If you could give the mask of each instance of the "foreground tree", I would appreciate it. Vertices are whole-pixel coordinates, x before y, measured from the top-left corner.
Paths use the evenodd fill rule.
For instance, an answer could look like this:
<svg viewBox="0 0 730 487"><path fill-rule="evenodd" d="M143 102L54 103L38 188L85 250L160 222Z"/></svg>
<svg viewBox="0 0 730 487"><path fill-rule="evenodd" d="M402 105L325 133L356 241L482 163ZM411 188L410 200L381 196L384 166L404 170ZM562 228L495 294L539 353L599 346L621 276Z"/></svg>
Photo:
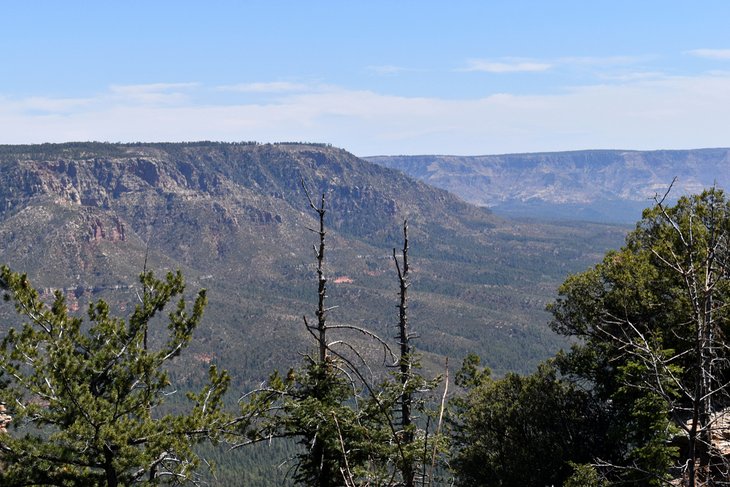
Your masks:
<svg viewBox="0 0 730 487"><path fill-rule="evenodd" d="M533 375L525 376L511 373L500 379L492 378L488 369L479 369L479 358L472 355L465 360L464 365L457 375L457 385L464 388L465 393L452 400L452 420L455 426L454 443L454 457L451 463L460 486L511 486L540 487L547 485L561 485L575 472L571 462L577 465L588 462L603 449L607 423L606 416L591 399L590 394L570 382L560 379L552 363L543 363Z"/></svg>
<svg viewBox="0 0 730 487"><path fill-rule="evenodd" d="M181 482L193 479L198 460L192 448L197 441L216 437L218 428L230 421L221 410L223 396L228 384L228 375L211 367L209 384L198 394L189 394L192 406L186 414L176 414L162 408L170 385L166 365L186 348L201 318L206 301L205 291L198 293L191 310L181 297L167 317L167 338L156 347L148 346L148 327L161 321L154 318L185 290L181 273L169 273L164 280L157 280L150 271L139 276L143 290L140 303L127 320L112 316L108 305L100 300L89 305L88 322L69 314L62 293L56 291L53 303L47 306L25 276L3 267L0 271L0 286L26 322L22 326L9 329L0 349L0 368L5 382L0 390L0 397L12 419L10 432L0 433L0 485L65 485L114 486L140 483ZM157 343L158 332L149 333L149 341Z"/></svg>
<svg viewBox="0 0 730 487"><path fill-rule="evenodd" d="M396 339L399 345L398 370L395 375L395 382L387 382L381 386L383 402L396 410L393 418L388 421L397 428L393 443L396 447L391 455L391 460L397 467L400 473L400 486L409 487L432 485L435 480L434 475L438 455L446 450L441 430L445 400L448 390L448 361L442 399L439 410L433 408L435 397L427 397L428 393L437 389L442 381L440 377L428 380L421 374L419 356L414 349L412 341L416 336L411 329L408 318L410 278L408 224L404 220L403 227L403 244L400 262L394 247L392 254L397 273L399 286L398 323ZM421 428L419 428L417 412L421 415ZM430 430L432 423L436 425Z"/></svg>
<svg viewBox="0 0 730 487"><path fill-rule="evenodd" d="M602 262L587 272L570 277L560 289L560 297L551 309L554 317L552 327L559 332L582 340L558 360L563 372L579 380L587 380L596 399L606 405L614 419L607 437L616 445L611 456L593 460L599 469L611 478L660 486L669 476L681 477L683 485L720 485L728 476L727 451L720 451L712 431L730 402L727 388L730 350L725 338L730 326L727 303L730 296L730 248L730 206L721 190L712 189L695 196L681 198L674 207L665 206L663 199L657 199L655 207L647 210L623 249L608 254Z"/></svg>
<svg viewBox="0 0 730 487"><path fill-rule="evenodd" d="M404 242L402 252L402 267L398 260L395 248L393 250L393 258L397 271L399 283L399 321L397 338L400 348L398 377L402 390L399 398L400 412L399 426L402 432L401 436L404 445L411 445L415 439L412 415L413 398L415 390L412 384L416 378L414 371L414 359L411 348L411 341L412 337L408 324L408 293L410 272L408 258L408 228L406 220L403 225ZM415 487L415 463L412 458L402 462L401 469L404 487Z"/></svg>
<svg viewBox="0 0 730 487"><path fill-rule="evenodd" d="M407 225L403 226L404 238L403 254L400 262L394 248L393 255L399 280L399 323L396 337L400 346L400 354L397 358L386 342L373 332L355 325L332 323L328 316L333 307L327 307L327 281L325 265L326 237L325 223L326 207L325 193L316 204L303 184L310 208L317 214L318 228L309 229L319 237L314 249L317 266L317 295L316 322L311 322L304 316L304 325L314 340L316 352L304 356L305 364L301 369L289 371L285 379L275 372L266 386L246 396L241 405L244 417L256 416L255 427L247 430L247 439L236 446L278 437L294 438L302 448L294 461L292 477L297 484L320 487L391 486L413 487L431 485L437 456L443 443L438 437L418 428L416 412L423 414L426 408L421 394L436 387L438 380L426 381L417 371L419 364L412 348L407 316L409 277ZM384 348L385 366L394 369L393 374L373 371L361 347L348 340L347 331L367 337Z"/></svg>
<svg viewBox="0 0 730 487"><path fill-rule="evenodd" d="M319 237L314 249L317 266L317 295L316 322L312 323L304 316L304 326L314 339L317 353L305 354L303 367L297 370L291 369L285 379L275 372L264 387L245 396L241 405L243 416L255 417L255 427L243 426L247 439L234 447L278 437L294 438L301 447L294 461L292 477L297 484L320 487L350 486L363 475L371 452L368 445L378 445L383 438L376 438L377 432L366 427L367 420L364 410L358 406L363 386L358 367L335 348L346 348L359 357L355 348L342 340L332 340L331 331L356 327L329 324L328 315L331 308L327 308L326 241L325 216L327 212L325 193L317 205L302 182L310 207L317 214L318 229L309 229ZM370 334L366 330L356 330Z"/></svg>

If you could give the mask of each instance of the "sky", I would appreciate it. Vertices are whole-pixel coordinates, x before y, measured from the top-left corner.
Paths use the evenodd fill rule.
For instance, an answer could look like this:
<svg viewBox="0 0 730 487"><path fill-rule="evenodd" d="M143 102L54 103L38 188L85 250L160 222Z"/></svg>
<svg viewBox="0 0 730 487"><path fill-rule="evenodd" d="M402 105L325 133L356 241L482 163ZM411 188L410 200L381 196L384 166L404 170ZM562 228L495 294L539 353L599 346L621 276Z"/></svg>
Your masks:
<svg viewBox="0 0 730 487"><path fill-rule="evenodd" d="M683 149L730 146L730 1L517 0L447 1L371 0L166 1L0 0L0 144L82 141L135 142L215 140L272 142L293 141L329 143L360 156L420 154L474 155L590 149Z"/></svg>

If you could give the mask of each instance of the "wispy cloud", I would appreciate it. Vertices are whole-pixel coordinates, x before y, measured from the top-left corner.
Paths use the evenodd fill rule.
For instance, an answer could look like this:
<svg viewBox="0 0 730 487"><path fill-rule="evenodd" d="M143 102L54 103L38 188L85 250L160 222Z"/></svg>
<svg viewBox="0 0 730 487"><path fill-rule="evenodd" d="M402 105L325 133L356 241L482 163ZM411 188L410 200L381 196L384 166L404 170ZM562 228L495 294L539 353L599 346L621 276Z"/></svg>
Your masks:
<svg viewBox="0 0 730 487"><path fill-rule="evenodd" d="M687 53L693 56L698 57L717 60L730 60L730 49L697 49L693 50L687 51Z"/></svg>
<svg viewBox="0 0 730 487"><path fill-rule="evenodd" d="M76 111L87 109L94 102L94 98L57 98L36 96L24 99L22 103L7 101L4 103L11 103L17 107L30 112L45 113L55 113L59 114L68 113L72 113Z"/></svg>
<svg viewBox="0 0 730 487"><path fill-rule="evenodd" d="M648 56L637 56L616 55L612 56L574 56L562 57L555 61L556 64L569 65L577 65L603 67L622 66L635 64L647 61L652 58Z"/></svg>
<svg viewBox="0 0 730 487"><path fill-rule="evenodd" d="M316 87L308 91L286 93L277 98L263 97L241 103L202 104L195 96L176 105L153 103L145 104L121 96L117 87L82 102L63 99L0 99L0 143L58 142L73 140L147 141L222 140L256 140L264 142L287 140L305 140L332 143L360 155L437 153L480 154L597 148L649 149L691 148L728 145L725 120L730 108L730 73L687 77L634 78L622 83L597 84L544 95L517 95L507 93L469 99L394 96L367 90L350 90L340 87ZM51 111L40 113L39 106ZM136 91L129 88L120 92Z"/></svg>
<svg viewBox="0 0 730 487"><path fill-rule="evenodd" d="M187 100L189 92L199 87L199 83L188 82L190 83L158 83L144 84L122 85L112 85L109 89L109 95L123 102L131 102L145 104L178 104L183 103Z"/></svg>
<svg viewBox="0 0 730 487"><path fill-rule="evenodd" d="M666 74L658 71L638 71L636 72L629 72L614 74L598 74L599 78L610 81L628 82L648 80L655 80L663 78L667 76Z"/></svg>
<svg viewBox="0 0 730 487"><path fill-rule="evenodd" d="M367 70L377 75L386 76L390 76L398 74L410 70L404 67L392 65L375 65L371 66L367 66Z"/></svg>
<svg viewBox="0 0 730 487"><path fill-rule="evenodd" d="M549 63L518 59L508 59L496 61L477 59L468 60L468 66L463 70L470 72L482 72L502 74L507 73L532 72L542 72L550 69L554 66Z"/></svg>
<svg viewBox="0 0 730 487"><path fill-rule="evenodd" d="M651 56L637 56L615 55L613 56L569 56L551 59L544 59L540 60L527 58L504 58L495 60L481 59L472 59L467 62L467 67L461 70L469 72L483 72L499 74L510 73L539 73L551 70L578 68L596 68L601 69L622 67L636 65L651 60Z"/></svg>
<svg viewBox="0 0 730 487"><path fill-rule="evenodd" d="M239 84L218 86L215 90L220 91L233 92L252 93L276 93L299 92L306 91L311 88L307 84L279 81L275 81L273 82L265 82L243 83Z"/></svg>

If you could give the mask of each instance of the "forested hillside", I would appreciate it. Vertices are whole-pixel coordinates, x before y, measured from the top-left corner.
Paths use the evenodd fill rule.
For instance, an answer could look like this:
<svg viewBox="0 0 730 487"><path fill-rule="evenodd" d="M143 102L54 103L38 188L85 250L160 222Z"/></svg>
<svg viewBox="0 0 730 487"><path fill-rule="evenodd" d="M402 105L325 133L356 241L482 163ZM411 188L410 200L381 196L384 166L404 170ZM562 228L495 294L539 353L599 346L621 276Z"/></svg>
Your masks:
<svg viewBox="0 0 730 487"><path fill-rule="evenodd" d="M428 380L444 370L447 357L453 371L469 353L478 353L498 377L509 371L529 372L567 342L548 328L545 308L566 276L597 261L605 250L619 246L627 229L608 225L514 223L390 170L363 161L344 151L324 145L191 143L187 144L75 144L2 147L0 238L4 260L14 269L25 273L41 293L33 305L57 301L48 311L48 321L76 325L89 303L96 302L90 338L83 338L87 325L61 335L78 341L66 352L82 371L88 353L107 330L132 341L141 358L166 342L163 320L139 321L136 305L165 288L137 278L143 270L161 274L179 269L186 276L189 293L205 288L206 312L172 335L182 344L165 362L166 380L185 389L203 390L191 418L174 423L195 428L194 441L230 434L257 442L271 435L312 442L309 414L291 416L287 411L338 410L330 430L329 461L339 462L338 433L349 442L398 446L351 458L353 476L373 479L392 474L394 461L400 476L413 478L413 467L426 464L416 443L424 430L438 447L443 441L425 421L425 412L394 442L391 413L403 396L397 385L408 369L418 370L425 383L405 381L431 393L413 400L438 416L438 396L446 383ZM353 412L353 398L325 359L308 365L302 354L314 354L316 347L302 317L315 323L319 272L316 256L319 224L326 228L327 256L321 275L327 278L327 318L338 343L340 330L369 330L397 349L399 282L393 248L401 249L405 219L410 229L408 321L419 359L396 375L381 395L362 385L357 398L379 400ZM249 446L230 453L204 445L199 447L222 465L218 478L224 485L243 474L247 485L273 485L284 477L310 482L318 465L291 444L277 442L269 449ZM358 332L346 336L357 357L375 365L369 387L390 376L382 364L382 344ZM180 395L164 399L164 388L146 386L160 411L180 411L188 406ZM89 400L118 401L124 397L95 385ZM303 470L278 469L272 454L296 459ZM212 419L236 431L216 433L194 423ZM3 307L3 333L19 322L11 306ZM7 277L4 286L18 303L26 299L12 287L25 280ZM116 360L113 352L100 345L98 361ZM437 448L440 466L428 474L450 476L440 463L446 451ZM264 384L274 395L244 395ZM315 210L321 199L327 205L321 221ZM206 374L211 364L228 374ZM216 415L227 408L238 420ZM208 406L207 397L218 397L227 388L229 392ZM266 410L282 411L283 416L267 417ZM111 318L130 319L128 328ZM326 406L312 405L307 398L315 398ZM108 406L83 406L102 412ZM333 384L322 395L322 383ZM359 471L366 463L376 470ZM307 401L303 410L296 398Z"/></svg>
<svg viewBox="0 0 730 487"><path fill-rule="evenodd" d="M219 362L256 382L275 366L294 362L306 336L300 316L312 310L315 294L311 285L314 276L311 231L315 223L302 187L302 180L314 194L326 193L328 203L330 300L339 307L331 319L353 324L363 324L392 336L393 314L383 311L391 308L397 290L391 254L404 218L411 224L414 290L411 314L428 361L458 360L470 352L478 352L495 371L530 370L563 342L547 330L544 308L565 276L596 261L603 251L621 244L625 230L617 227L580 224L549 225L513 223L499 219L486 210L467 205L450 194L416 182L395 171L367 163L342 150L320 145L278 145L197 143L143 145L79 144L1 147L0 161L0 243L3 260L14 269L28 273L34 283L44 289L63 288L74 308L102 295L116 308L128 307L135 298L136 277L143 268L159 271L181 269L192 287L208 289L209 308L192 348L199 360Z"/></svg>

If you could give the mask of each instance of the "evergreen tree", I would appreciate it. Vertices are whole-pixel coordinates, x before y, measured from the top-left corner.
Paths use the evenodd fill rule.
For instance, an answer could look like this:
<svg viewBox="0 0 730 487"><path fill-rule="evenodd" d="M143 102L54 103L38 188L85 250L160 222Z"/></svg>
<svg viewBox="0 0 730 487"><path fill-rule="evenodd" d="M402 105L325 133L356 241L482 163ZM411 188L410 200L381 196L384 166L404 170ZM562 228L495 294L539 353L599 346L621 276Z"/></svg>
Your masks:
<svg viewBox="0 0 730 487"><path fill-rule="evenodd" d="M593 396L608 407L613 418L607 439L615 446L611 457L603 458L598 467L615 479L649 485L663 485L669 475L682 478L685 486L714 485L721 479L726 479L729 465L724 455L719 453L713 441L713 429L718 417L730 404L728 390L730 350L725 338L730 328L728 301L730 297L730 247L730 206L722 191L713 188L698 195L680 198L676 206L668 207L659 199L654 207L647 210L621 250L608 253L601 263L581 274L571 276L560 289L560 297L552 307L554 330L581 340L570 352L559 357L558 362L563 372L590 384Z"/></svg>
<svg viewBox="0 0 730 487"><path fill-rule="evenodd" d="M198 394L189 394L191 409L185 414L170 412L164 401L170 385L166 364L187 347L201 318L206 301L205 291L198 292L191 309L181 297L167 316L167 340L156 348L148 345L148 327L161 321L153 319L185 290L181 273L168 273L164 280L156 279L150 271L139 276L143 290L140 302L127 320L112 316L108 305L102 299L93 303L88 308L88 322L69 313L62 293L57 291L51 305L44 302L25 276L3 267L0 271L0 286L25 321L23 325L9 330L0 347L0 367L5 382L0 390L0 397L12 419L10 432L0 433L0 485L71 485L110 486L184 481L193 478L199 462L192 448L197 441L217 438L217 429L229 421L221 408L222 397L228 385L228 374L210 368L210 383Z"/></svg>
<svg viewBox="0 0 730 487"><path fill-rule="evenodd" d="M725 338L730 330L730 206L721 190L712 189L695 196L681 198L671 208L658 198L654 207L647 210L621 250L608 252L602 262L585 272L570 276L559 290L559 298L549 308L553 315L551 326L555 331L577 339L569 352L563 352L531 376L508 375L495 381L471 358L457 377L467 394L456 401L456 455L453 463L460 485L583 485L586 481L596 485L621 484L651 486L674 484L692 487L700 485L725 485L730 464L715 431L730 406L730 348Z"/></svg>
<svg viewBox="0 0 730 487"><path fill-rule="evenodd" d="M457 384L466 390L464 394L452 400L454 429L454 457L451 464L457 478L457 486L511 486L540 487L547 485L561 485L574 471L569 462L582 463L591 461L594 455L602 454L606 422L606 415L596 408L588 393L569 382L560 379L552 363L543 363L533 375L525 376L511 373L500 379L492 378L489 369L479 369L479 358L472 355L466 359L457 377Z"/></svg>

